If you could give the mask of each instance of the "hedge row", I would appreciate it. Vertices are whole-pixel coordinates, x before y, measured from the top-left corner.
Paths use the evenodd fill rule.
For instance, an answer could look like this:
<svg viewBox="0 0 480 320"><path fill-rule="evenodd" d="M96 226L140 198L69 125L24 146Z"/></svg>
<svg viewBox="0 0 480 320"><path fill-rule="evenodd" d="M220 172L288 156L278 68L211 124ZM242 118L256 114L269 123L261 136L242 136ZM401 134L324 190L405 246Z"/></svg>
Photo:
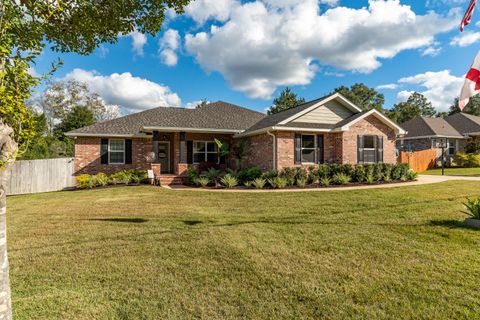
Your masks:
<svg viewBox="0 0 480 320"><path fill-rule="evenodd" d="M308 185L318 185L329 186L330 184L343 185L351 183L375 183L382 182L386 183L396 181L408 181L417 179L417 174L409 168L408 164L377 164L355 165L324 164L317 167L305 168L298 167L292 168L286 168L280 171L271 170L273 171L262 172L259 168L255 167L246 168L236 171L221 172L215 168L211 168L201 173L191 167L188 172L188 180L190 185L204 186L222 186L230 188L243 184L245 186L259 188L269 187L274 188L284 188L290 186L304 187Z"/></svg>
<svg viewBox="0 0 480 320"><path fill-rule="evenodd" d="M100 173L96 175L83 174L76 177L77 187L82 189L91 188L102 186L122 184L128 185L131 184L139 184L147 181L147 172L143 170L123 170L111 175L107 175L103 173Z"/></svg>

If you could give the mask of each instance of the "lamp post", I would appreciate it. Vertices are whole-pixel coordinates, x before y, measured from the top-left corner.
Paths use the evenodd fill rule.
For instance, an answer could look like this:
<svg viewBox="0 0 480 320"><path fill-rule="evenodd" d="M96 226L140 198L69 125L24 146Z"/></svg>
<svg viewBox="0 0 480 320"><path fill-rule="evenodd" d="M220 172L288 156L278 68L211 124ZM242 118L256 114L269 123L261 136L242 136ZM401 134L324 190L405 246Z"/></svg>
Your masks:
<svg viewBox="0 0 480 320"><path fill-rule="evenodd" d="M446 175L445 174L445 150L448 146L446 138L445 140L440 142L439 145L439 146L442 150L442 154L441 158L442 164L442 176Z"/></svg>

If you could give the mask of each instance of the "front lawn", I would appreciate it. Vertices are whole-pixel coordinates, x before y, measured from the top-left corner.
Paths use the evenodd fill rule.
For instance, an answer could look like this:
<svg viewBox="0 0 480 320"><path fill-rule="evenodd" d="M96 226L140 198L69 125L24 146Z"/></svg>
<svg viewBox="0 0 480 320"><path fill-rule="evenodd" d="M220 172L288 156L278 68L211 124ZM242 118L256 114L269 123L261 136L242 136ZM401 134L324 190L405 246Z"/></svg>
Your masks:
<svg viewBox="0 0 480 320"><path fill-rule="evenodd" d="M480 176L480 168L445 168L445 175L454 176ZM440 175L442 174L442 170L441 168L439 169L432 169L425 172L420 173L422 174L433 175Z"/></svg>
<svg viewBox="0 0 480 320"><path fill-rule="evenodd" d="M221 193L198 191L175 191L146 186L91 190L10 197L8 201L9 243L14 314L15 319L322 319L455 319L472 319L480 315L480 232L462 227L460 223L466 216L459 212L465 197L480 195L480 182L452 181L441 184L372 190L290 193Z"/></svg>

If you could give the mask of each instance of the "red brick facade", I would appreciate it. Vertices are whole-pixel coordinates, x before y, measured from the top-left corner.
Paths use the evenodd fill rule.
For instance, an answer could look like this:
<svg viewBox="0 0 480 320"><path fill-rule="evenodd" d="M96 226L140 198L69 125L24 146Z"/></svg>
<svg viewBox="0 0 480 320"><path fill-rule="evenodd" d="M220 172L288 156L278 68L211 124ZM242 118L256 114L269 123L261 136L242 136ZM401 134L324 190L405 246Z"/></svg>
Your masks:
<svg viewBox="0 0 480 320"><path fill-rule="evenodd" d="M350 131L333 133L324 133L324 157L325 163L332 163L353 164L357 163L357 135L368 135L383 136L384 146L384 163L396 163L396 136L393 130L373 116L370 116L351 126ZM75 166L77 174L87 173L94 174L101 172L109 174L126 169L139 169L146 170L151 168L151 164L147 162L146 157L153 149L153 143L151 138L132 139L132 164L118 165L101 164L100 155L100 149L101 137L78 137L75 143ZM294 138L296 133L309 134L319 134L310 132L274 132L276 144L274 146L273 137L267 134L253 136L246 138L246 147L243 166L257 166L263 170L272 170L274 165L273 156L274 148L276 152L275 155L276 169L280 170L287 167L294 167ZM201 165L180 163L180 133L159 133L159 141L170 141L171 153L171 173L179 175L185 175L189 166L193 166L200 170L208 169ZM186 133L186 141L212 141L216 138L229 143L232 147L241 140L233 139L232 135L224 135L205 133ZM234 168L233 160L227 167ZM186 153L183 159L187 159Z"/></svg>
<svg viewBox="0 0 480 320"><path fill-rule="evenodd" d="M75 141L75 170L76 174L96 174L102 172L107 174L111 174L126 169L131 169L146 170L150 168L150 164L146 160L145 156L152 151L152 143L150 139L140 138L136 139L132 139L132 164L115 165L101 164L100 151L102 137L77 137Z"/></svg>

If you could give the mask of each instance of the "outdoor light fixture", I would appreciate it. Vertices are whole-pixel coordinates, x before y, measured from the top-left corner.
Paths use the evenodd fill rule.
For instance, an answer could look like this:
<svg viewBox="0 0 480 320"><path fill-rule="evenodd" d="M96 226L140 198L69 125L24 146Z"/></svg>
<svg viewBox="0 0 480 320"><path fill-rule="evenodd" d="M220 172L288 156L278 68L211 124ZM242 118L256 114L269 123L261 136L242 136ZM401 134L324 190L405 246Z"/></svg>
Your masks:
<svg viewBox="0 0 480 320"><path fill-rule="evenodd" d="M442 165L442 176L446 175L445 174L445 149L448 148L448 145L446 137L445 140L441 140L441 141L437 143L437 147L442 149L442 159L441 157Z"/></svg>

